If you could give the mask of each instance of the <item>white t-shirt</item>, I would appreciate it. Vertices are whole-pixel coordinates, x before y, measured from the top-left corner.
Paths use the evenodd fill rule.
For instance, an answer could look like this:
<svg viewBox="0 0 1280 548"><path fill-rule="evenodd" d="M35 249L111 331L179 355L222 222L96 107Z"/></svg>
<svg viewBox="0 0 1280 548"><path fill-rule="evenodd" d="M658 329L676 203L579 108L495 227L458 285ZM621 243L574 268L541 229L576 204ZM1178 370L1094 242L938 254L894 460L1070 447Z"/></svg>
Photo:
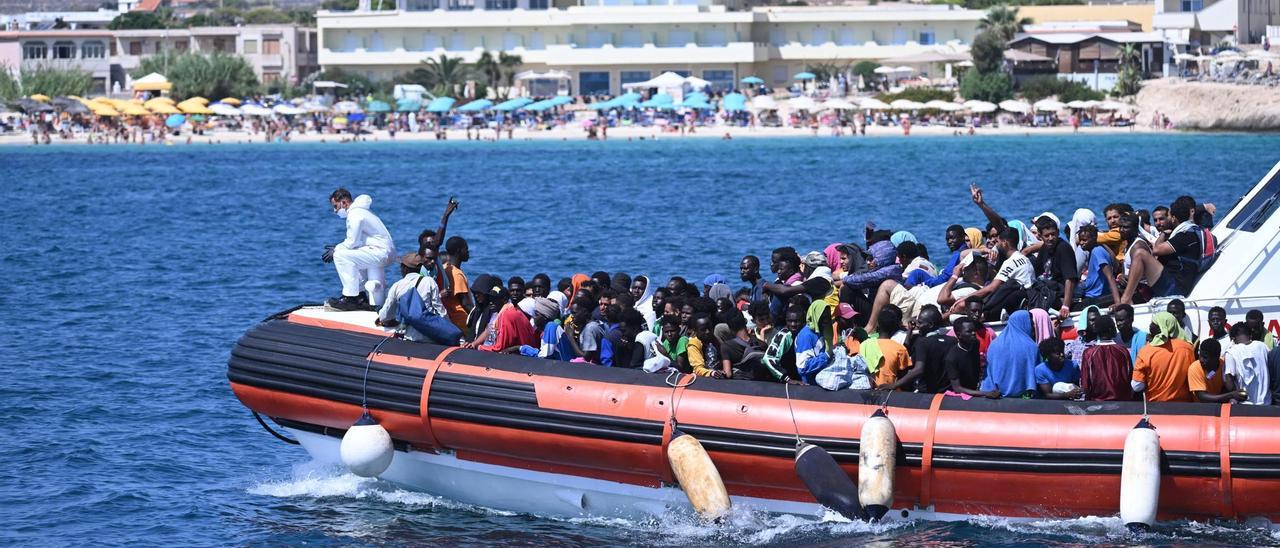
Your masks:
<svg viewBox="0 0 1280 548"><path fill-rule="evenodd" d="M1031 263L1028 258L1018 251L1014 251L1002 264L996 276L997 279L1007 283L1012 280L1024 288L1028 288L1032 286L1034 278L1034 270Z"/></svg>
<svg viewBox="0 0 1280 548"><path fill-rule="evenodd" d="M1247 400L1241 403L1257 405L1271 405L1271 397L1269 383L1268 370L1266 365L1268 350L1266 344L1259 341L1253 341L1248 344L1234 344L1225 353L1225 363L1224 374L1235 376L1239 389L1246 391Z"/></svg>
<svg viewBox="0 0 1280 548"><path fill-rule="evenodd" d="M385 322L396 318L398 310L398 301L400 297L416 287L420 297L422 298L425 310L433 314L441 316L447 316L440 297L438 286L433 278L416 273L410 273L390 286L385 302L379 312L379 318ZM406 326L405 337L410 340L419 341L427 340L427 338L412 327Z"/></svg>

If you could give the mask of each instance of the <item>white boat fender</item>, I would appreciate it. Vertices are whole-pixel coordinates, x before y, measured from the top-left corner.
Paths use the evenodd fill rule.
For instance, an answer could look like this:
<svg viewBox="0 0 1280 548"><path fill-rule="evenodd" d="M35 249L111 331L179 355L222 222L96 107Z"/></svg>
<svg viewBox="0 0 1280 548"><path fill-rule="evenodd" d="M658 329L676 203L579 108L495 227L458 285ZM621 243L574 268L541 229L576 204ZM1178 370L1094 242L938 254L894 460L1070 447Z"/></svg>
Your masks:
<svg viewBox="0 0 1280 548"><path fill-rule="evenodd" d="M1156 519L1161 478L1160 466L1161 456L1158 433L1145 417L1127 435L1124 446L1121 479L1120 506L1120 517L1131 532L1146 532Z"/></svg>
<svg viewBox="0 0 1280 548"><path fill-rule="evenodd" d="M858 521L866 521L868 517L858 500L858 490L848 475L839 466L831 455L821 447L807 443L800 443L797 447L795 462L796 473L817 501L824 506L851 520Z"/></svg>
<svg viewBox="0 0 1280 548"><path fill-rule="evenodd" d="M340 457L345 466L355 475L363 477L375 477L383 473L390 465L394 456L394 448L390 434L365 411L342 438L340 446Z"/></svg>
<svg viewBox="0 0 1280 548"><path fill-rule="evenodd" d="M672 437L667 448L667 457L675 477L695 510L701 518L710 521L716 520L727 514L731 507L731 502L721 477L714 463L698 440L676 428L672 432Z"/></svg>
<svg viewBox="0 0 1280 548"><path fill-rule="evenodd" d="M895 428L883 409L879 409L862 425L859 440L858 491L859 501L872 521L878 520L886 514L893 504L897 441Z"/></svg>

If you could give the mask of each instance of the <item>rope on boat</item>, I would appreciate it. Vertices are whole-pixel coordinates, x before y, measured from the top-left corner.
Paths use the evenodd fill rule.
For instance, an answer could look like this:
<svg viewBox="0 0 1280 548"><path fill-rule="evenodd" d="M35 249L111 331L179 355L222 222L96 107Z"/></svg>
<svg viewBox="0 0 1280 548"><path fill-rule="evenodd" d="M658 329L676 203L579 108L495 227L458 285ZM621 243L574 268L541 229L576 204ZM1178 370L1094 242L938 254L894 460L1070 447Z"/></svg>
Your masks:
<svg viewBox="0 0 1280 548"><path fill-rule="evenodd" d="M394 333L382 339L374 348L367 358L362 381L362 394L361 405L366 414L368 412L367 401L367 386L368 376L371 366L373 356L377 355L384 344L398 335Z"/></svg>
<svg viewBox="0 0 1280 548"><path fill-rule="evenodd" d="M250 411L259 424L268 432L278 439L292 445L299 445L299 441L288 437L278 432L269 426L256 411Z"/></svg>
<svg viewBox="0 0 1280 548"><path fill-rule="evenodd" d="M674 426L677 405L676 398L676 393L677 389L691 386L697 379L697 375L691 375L690 380L684 384L679 383L681 372L676 369L671 369L668 373L664 380L667 385L672 387L671 397L670 395L671 405L669 408L669 420Z"/></svg>
<svg viewBox="0 0 1280 548"><path fill-rule="evenodd" d="M800 447L804 442L800 436L798 430L798 426L792 405L792 402L789 393L790 382L784 382L784 393L786 397L788 407L793 425L793 430L796 440L796 446Z"/></svg>

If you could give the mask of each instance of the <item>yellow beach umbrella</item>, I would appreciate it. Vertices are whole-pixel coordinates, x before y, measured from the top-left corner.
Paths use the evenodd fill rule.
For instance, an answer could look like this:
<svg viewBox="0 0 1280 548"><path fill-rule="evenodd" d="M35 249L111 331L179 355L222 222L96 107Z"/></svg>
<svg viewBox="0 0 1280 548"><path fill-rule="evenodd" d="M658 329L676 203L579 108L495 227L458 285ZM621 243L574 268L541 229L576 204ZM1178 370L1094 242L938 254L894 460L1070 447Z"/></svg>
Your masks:
<svg viewBox="0 0 1280 548"><path fill-rule="evenodd" d="M180 113L180 110L173 105L161 102L161 103L152 104L146 106L152 113L167 115Z"/></svg>
<svg viewBox="0 0 1280 548"><path fill-rule="evenodd" d="M138 105L142 105L145 103L139 98L132 98L126 102Z"/></svg>
<svg viewBox="0 0 1280 548"><path fill-rule="evenodd" d="M122 114L132 116L147 116L152 113L141 105L135 104L130 102L125 104L123 108L119 109Z"/></svg>
<svg viewBox="0 0 1280 548"><path fill-rule="evenodd" d="M157 105L164 105L173 106L174 104L171 100L167 100L164 98L157 98L146 101L142 104L146 108L154 110Z"/></svg>
<svg viewBox="0 0 1280 548"><path fill-rule="evenodd" d="M191 97L181 102L186 103L192 102L199 103L203 105L207 105L210 101L208 99L201 97L197 96L195 97Z"/></svg>
<svg viewBox="0 0 1280 548"><path fill-rule="evenodd" d="M192 103L188 101L183 102L178 104L177 107L182 113L189 114L203 114L205 115L214 114L214 112L204 105L197 103Z"/></svg>
<svg viewBox="0 0 1280 548"><path fill-rule="evenodd" d="M46 102L51 101L49 97L43 94L34 94L27 97L30 99L41 102Z"/></svg>
<svg viewBox="0 0 1280 548"><path fill-rule="evenodd" d="M118 116L121 114L115 109L108 104L97 102L91 102L90 108L94 115L112 117Z"/></svg>
<svg viewBox="0 0 1280 548"><path fill-rule="evenodd" d="M241 100L237 99L233 97L229 97L223 98L220 102L231 105L235 106L239 106L242 104Z"/></svg>

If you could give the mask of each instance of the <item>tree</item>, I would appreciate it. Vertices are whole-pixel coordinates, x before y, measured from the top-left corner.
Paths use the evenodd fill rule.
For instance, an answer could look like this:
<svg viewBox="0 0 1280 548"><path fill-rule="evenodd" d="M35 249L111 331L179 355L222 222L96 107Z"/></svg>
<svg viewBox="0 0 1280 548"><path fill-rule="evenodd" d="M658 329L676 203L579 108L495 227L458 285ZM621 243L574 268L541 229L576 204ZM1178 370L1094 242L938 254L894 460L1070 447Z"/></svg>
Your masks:
<svg viewBox="0 0 1280 548"><path fill-rule="evenodd" d="M27 96L35 94L43 94L50 97L74 95L81 96L88 94L93 87L93 79L91 73L78 69L39 65L33 68L23 69L20 74L21 86L21 94Z"/></svg>
<svg viewBox="0 0 1280 548"><path fill-rule="evenodd" d="M23 96L21 86L12 69L8 64L0 64L0 101L10 101L15 100Z"/></svg>
<svg viewBox="0 0 1280 548"><path fill-rule="evenodd" d="M509 54L501 51L498 56L498 63L502 70L502 78L500 83L509 90L514 86L515 76L523 62L521 55Z"/></svg>
<svg viewBox="0 0 1280 548"><path fill-rule="evenodd" d="M107 29L112 30L147 29L160 29L169 28L171 22L164 12L158 10L154 13L133 11L124 13L116 17L109 23Z"/></svg>
<svg viewBox="0 0 1280 548"><path fill-rule="evenodd" d="M1129 96L1138 93L1142 85L1141 59L1142 53L1140 48L1131 43L1123 45L1120 49L1120 68L1114 90L1119 96Z"/></svg>
<svg viewBox="0 0 1280 548"><path fill-rule="evenodd" d="M244 17L245 24L285 24L291 22L291 17L288 13L269 8L256 8L245 12Z"/></svg>
<svg viewBox="0 0 1280 548"><path fill-rule="evenodd" d="M861 61L853 66L851 70L854 75L862 77L864 83L869 83L876 79L875 69L880 68L880 64L873 61Z"/></svg>
<svg viewBox="0 0 1280 548"><path fill-rule="evenodd" d="M311 75L304 79L303 84L308 87L316 81L330 81L344 84L348 87L342 92L344 95L363 96L379 91L379 86L369 79L362 75L346 71L339 68L331 68Z"/></svg>
<svg viewBox="0 0 1280 548"><path fill-rule="evenodd" d="M502 69L497 60L490 52L486 51L481 53L473 67L474 73L478 76L490 87L496 88L500 83L502 78Z"/></svg>
<svg viewBox="0 0 1280 548"><path fill-rule="evenodd" d="M458 92L459 88L471 77L473 69L457 57L451 58L442 53L438 58L428 58L423 61L421 66L406 75L406 79L413 83L419 84L431 90L433 94L451 96Z"/></svg>
<svg viewBox="0 0 1280 548"><path fill-rule="evenodd" d="M1077 100L1102 100L1105 96L1101 93L1090 88L1082 83L1060 79L1052 75L1039 75L1023 81L1019 87L1022 95L1026 100L1032 103L1051 96L1057 96L1059 101L1066 102Z"/></svg>
<svg viewBox="0 0 1280 548"><path fill-rule="evenodd" d="M184 20L183 24L189 27L232 26L239 25L243 19L244 13L237 9L215 9L196 14Z"/></svg>
<svg viewBox="0 0 1280 548"><path fill-rule="evenodd" d="M1019 17L1019 11L1017 7L1011 7L1005 4L1000 4L989 9L985 17L979 23L977 28L981 31L995 31L1006 44L1013 39L1015 35L1022 31L1025 25L1033 24L1033 20L1028 17Z"/></svg>
<svg viewBox="0 0 1280 548"><path fill-rule="evenodd" d="M960 93L965 99L993 102L1003 101L1012 97L1012 84L1008 75L1002 72L986 73L975 70L971 70L966 72L961 82Z"/></svg>
<svg viewBox="0 0 1280 548"><path fill-rule="evenodd" d="M1002 71L1004 67L1004 54L1006 41L993 31L984 31L975 37L970 50L976 72L993 73Z"/></svg>
<svg viewBox="0 0 1280 548"><path fill-rule="evenodd" d="M138 68L130 73L135 78L154 72L164 74L173 85L173 94L179 97L200 96L213 99L230 96L241 97L257 93L260 86L252 67L240 55L218 52L207 55L192 53L173 53L167 52L143 59Z"/></svg>

